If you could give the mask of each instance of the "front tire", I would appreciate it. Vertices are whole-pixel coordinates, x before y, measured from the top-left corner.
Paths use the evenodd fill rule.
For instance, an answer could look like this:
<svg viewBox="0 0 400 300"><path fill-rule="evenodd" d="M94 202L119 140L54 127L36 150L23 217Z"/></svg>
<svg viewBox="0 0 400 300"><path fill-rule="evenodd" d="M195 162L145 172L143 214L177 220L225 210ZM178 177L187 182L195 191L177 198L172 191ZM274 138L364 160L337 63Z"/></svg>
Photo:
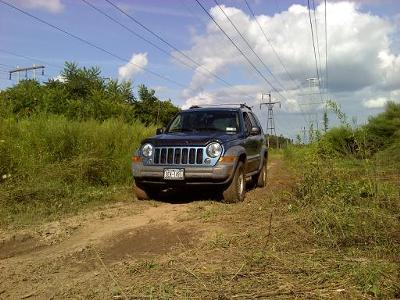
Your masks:
<svg viewBox="0 0 400 300"><path fill-rule="evenodd" d="M226 203L234 203L241 202L244 200L246 191L245 190L245 180L244 167L242 162L239 162L236 168L234 176L231 183L230 184L227 189L223 191L223 196L225 204Z"/></svg>
<svg viewBox="0 0 400 300"><path fill-rule="evenodd" d="M159 195L159 191L154 189L154 190L149 189L151 188L141 188L136 185L134 185L133 190L134 194L138 201L139 200L147 200L154 199Z"/></svg>

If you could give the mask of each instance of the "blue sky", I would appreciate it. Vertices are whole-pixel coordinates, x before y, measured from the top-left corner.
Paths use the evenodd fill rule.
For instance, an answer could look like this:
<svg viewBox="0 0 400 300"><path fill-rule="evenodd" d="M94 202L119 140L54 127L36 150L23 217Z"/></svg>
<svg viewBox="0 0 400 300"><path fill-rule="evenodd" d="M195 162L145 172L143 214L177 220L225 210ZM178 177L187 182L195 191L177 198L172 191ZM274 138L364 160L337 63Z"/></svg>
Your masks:
<svg viewBox="0 0 400 300"><path fill-rule="evenodd" d="M172 55L167 56L108 19L83 2L76 0L3 0L68 31L136 64L168 77L181 84L176 85L142 71L131 64L124 62L71 38L0 3L0 89L16 83L16 77L9 81L7 71L13 68L41 64L46 65L45 76L39 78L44 81L58 75L65 61L74 61L83 66L100 66L104 76L133 81L134 86L143 83L157 91L157 95L165 99L170 98L177 105L185 107L192 104L238 102L246 102L255 106L256 113L263 119L266 113L257 110L261 92L273 91L273 99L281 101L281 108L276 108L277 132L293 138L301 129L316 118L320 121L322 112L319 106L309 104L320 101L318 95L303 96L313 90L308 88L306 79L316 76L314 56L311 39L306 0L291 1L269 0L247 0L256 15L256 20L249 13L244 0L218 1L226 13L233 21L285 89L278 94L274 91L279 85L252 53L231 26L214 1L200 1L271 83L272 88L255 72L213 23L194 0L152 1L112 1L202 66L196 71L186 67L172 58L177 53L144 30L103 0L86 0L131 29L147 38ZM400 40L399 36L400 16L400 2L396 0L362 0L345 2L328 1L328 51L330 87L322 100L329 98L338 102L349 115L355 117L361 124L370 115L381 111L385 102L389 100L400 101ZM325 64L324 1L316 1L318 35L320 43L322 85L324 84ZM272 43L268 43L260 31L256 21L260 23L269 36ZM232 87L228 87L204 70L210 71L229 83ZM283 68L273 50L277 52L288 72ZM25 59L6 52L22 55L31 59Z"/></svg>

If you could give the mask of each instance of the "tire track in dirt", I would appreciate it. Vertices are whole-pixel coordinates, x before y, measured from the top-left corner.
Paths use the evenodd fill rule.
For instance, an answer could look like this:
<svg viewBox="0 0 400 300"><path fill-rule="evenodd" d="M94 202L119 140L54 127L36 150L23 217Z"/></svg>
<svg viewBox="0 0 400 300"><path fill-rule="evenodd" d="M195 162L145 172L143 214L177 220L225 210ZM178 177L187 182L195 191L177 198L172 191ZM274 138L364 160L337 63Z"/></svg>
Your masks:
<svg viewBox="0 0 400 300"><path fill-rule="evenodd" d="M188 204L181 204L177 205L171 204L163 203L156 207L150 207L143 212L137 215L122 217L117 216L109 219L88 221L86 225L83 226L69 238L55 245L47 246L41 246L40 244L25 251L15 251L19 247L23 247L28 244L27 240L13 240L4 243L0 248L2 256L6 260L12 260L21 262L28 260L37 260L48 259L54 257L61 256L79 251L91 245L98 245L110 240L114 235L148 225L162 224L171 225L176 224L176 219L179 215L184 214L188 207ZM34 242L30 242L29 244L31 247Z"/></svg>
<svg viewBox="0 0 400 300"><path fill-rule="evenodd" d="M61 256L80 251L85 248L91 245L99 245L105 243L111 243L114 237L118 239L121 234L125 234L132 235L133 231L139 228L144 228L150 224L154 226L161 224L165 226L171 226L177 223L176 218L186 213L186 212L193 202L189 203L171 204L163 202L159 202L156 206L147 207L143 212L129 216L114 216L104 219L94 219L92 216L82 224L82 226L68 238L53 245L46 245L42 243L38 237L24 233L7 240L3 240L0 244L0 260L15 260L20 262L33 259L38 260ZM267 166L268 172L275 168L276 162L272 162ZM154 204L144 202L140 202L141 205L149 206Z"/></svg>
<svg viewBox="0 0 400 300"><path fill-rule="evenodd" d="M147 208L136 215L119 217L118 215L105 219L95 219L91 217L75 232L68 238L56 244L45 246L39 244L22 252L14 251L19 247L35 244L22 239L12 240L10 246L3 242L0 246L0 251L5 258L0 260L0 299L21 299L27 297L46 299L56 295L63 297L60 292L64 293L86 278L92 278L103 272L102 264L110 265L128 260L165 255L175 247L181 245L187 246L197 239L201 230L190 221L181 222L179 218L185 214L191 204L177 204L159 203L155 207L153 202L133 202ZM3 250L10 251L9 258ZM131 206L127 205L127 210ZM32 239L37 239L33 235Z"/></svg>

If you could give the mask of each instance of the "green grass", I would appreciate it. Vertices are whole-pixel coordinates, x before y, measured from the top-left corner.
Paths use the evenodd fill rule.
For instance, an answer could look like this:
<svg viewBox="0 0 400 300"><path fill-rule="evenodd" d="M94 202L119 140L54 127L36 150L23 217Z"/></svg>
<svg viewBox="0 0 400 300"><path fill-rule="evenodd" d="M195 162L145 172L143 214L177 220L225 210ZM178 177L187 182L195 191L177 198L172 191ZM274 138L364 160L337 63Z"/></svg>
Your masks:
<svg viewBox="0 0 400 300"><path fill-rule="evenodd" d="M33 118L17 120L11 118L0 120L0 226L11 225L22 225L50 220L57 218L61 215L75 213L81 209L100 203L114 200L122 195L127 195L132 181L130 166L130 159L132 152L136 149L143 138L154 133L155 129L138 123L128 124L118 120L108 120L104 122L92 121L81 122L68 120L61 116L38 116Z"/></svg>
<svg viewBox="0 0 400 300"><path fill-rule="evenodd" d="M285 151L285 156L293 170L298 175L298 180L290 197L291 211L294 219L305 228L314 237L317 244L348 255L360 258L360 263L352 266L351 279L356 282L364 293L380 298L395 297L399 295L400 288L397 283L398 277L398 257L400 257L400 195L399 168L395 172L389 159L385 162L379 159L365 160L350 158L322 159L317 153L314 146L299 148L290 148ZM387 171L392 175L388 178L383 175Z"/></svg>

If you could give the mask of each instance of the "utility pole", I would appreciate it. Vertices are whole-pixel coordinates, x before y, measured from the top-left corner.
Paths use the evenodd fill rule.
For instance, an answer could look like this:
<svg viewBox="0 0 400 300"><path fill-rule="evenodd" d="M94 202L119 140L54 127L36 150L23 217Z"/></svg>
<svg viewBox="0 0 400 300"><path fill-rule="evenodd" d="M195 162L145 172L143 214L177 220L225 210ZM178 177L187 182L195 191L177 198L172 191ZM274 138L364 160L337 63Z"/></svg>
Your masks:
<svg viewBox="0 0 400 300"><path fill-rule="evenodd" d="M261 94L261 95L260 111L262 106L262 105L266 105L268 109L267 120L266 133L267 131L267 143L268 149L270 146L270 141L269 137L274 134L276 138L276 145L278 149L279 143L278 138L276 135L275 124L273 112L273 108L275 104L279 104L280 106L280 101L276 101L272 102L271 95L271 93ZM268 102L264 102L264 95L269 97L268 98Z"/></svg>
<svg viewBox="0 0 400 300"><path fill-rule="evenodd" d="M307 80L309 84L309 86L311 101L309 101L309 105L310 105L309 109L311 109L311 105L314 104L318 104L316 103L315 102L314 95L317 94L317 91L315 91L315 88L317 88L319 92L320 86L320 80L317 78L307 78ZM314 113L314 121L311 115L311 113L309 110L309 125L310 129L311 127L315 130L313 125L315 122L315 126L317 133L319 129L319 115L317 110L315 110ZM324 102L320 102L321 104Z"/></svg>
<svg viewBox="0 0 400 300"><path fill-rule="evenodd" d="M44 70L45 66L41 65L38 66L34 65L32 67L28 67L22 68L17 67L16 69L9 71L9 79L11 80L13 72L18 74L18 83L20 80L20 74L21 72L25 72L25 77L27 80L28 76L28 71L32 71L33 73L33 79L36 79L36 70L41 69L41 73L42 77L44 74Z"/></svg>

